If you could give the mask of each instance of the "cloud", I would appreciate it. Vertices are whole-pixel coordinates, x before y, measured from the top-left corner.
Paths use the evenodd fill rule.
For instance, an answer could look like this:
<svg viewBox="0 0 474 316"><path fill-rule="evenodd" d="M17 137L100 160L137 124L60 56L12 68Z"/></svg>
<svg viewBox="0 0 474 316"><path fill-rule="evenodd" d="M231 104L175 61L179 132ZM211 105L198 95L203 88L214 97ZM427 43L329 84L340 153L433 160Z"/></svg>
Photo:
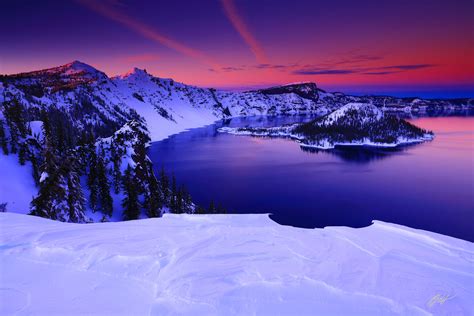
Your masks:
<svg viewBox="0 0 474 316"><path fill-rule="evenodd" d="M328 64L337 65L354 64L373 61L382 60L383 56L374 55L362 54L352 54L351 56L344 58L334 62L328 62Z"/></svg>
<svg viewBox="0 0 474 316"><path fill-rule="evenodd" d="M245 67L238 67L228 66L226 67L222 67L221 70L226 72L230 72L239 71L245 70Z"/></svg>
<svg viewBox="0 0 474 316"><path fill-rule="evenodd" d="M227 17L233 26L240 35L245 42L249 47L256 59L259 63L264 64L268 63L268 60L264 51L260 44L253 35L239 14L233 0L221 0L222 6Z"/></svg>
<svg viewBox="0 0 474 316"><path fill-rule="evenodd" d="M401 72L399 71L384 71L380 72L366 72L362 74L369 75L387 75Z"/></svg>
<svg viewBox="0 0 474 316"><path fill-rule="evenodd" d="M437 65L431 64L409 64L407 65L401 65L389 66L379 67L376 69L388 69L407 70L414 70L419 69L433 67Z"/></svg>
<svg viewBox="0 0 474 316"><path fill-rule="evenodd" d="M337 67L330 67L326 66L322 67L317 67L309 65L306 66L301 69L299 69L292 71L292 74L299 75L345 75L354 74L377 75L387 75L431 67L437 66L433 64L407 64L405 65L394 65L371 67L351 67L342 69Z"/></svg>
<svg viewBox="0 0 474 316"><path fill-rule="evenodd" d="M77 2L91 10L107 18L123 25L136 32L144 37L176 51L186 56L190 57L215 68L219 66L214 60L202 52L196 49L187 46L158 32L147 25L130 17L115 8L119 6L123 6L120 2L112 1L80 0L76 0Z"/></svg>
<svg viewBox="0 0 474 316"><path fill-rule="evenodd" d="M248 65L232 66L226 66L219 69L218 70L214 69L209 69L209 71L211 71L215 72L220 70L226 72L246 71L255 70L273 69L276 70L284 71L298 67L298 64L292 63L294 64L273 64L263 63L261 64Z"/></svg>
<svg viewBox="0 0 474 316"><path fill-rule="evenodd" d="M323 69L321 70L296 70L292 72L293 74L300 75L339 75L344 74L342 75L355 73L358 71L346 69Z"/></svg>
<svg viewBox="0 0 474 316"><path fill-rule="evenodd" d="M253 66L254 68L259 69L285 69L289 68L294 67L297 65L295 64L284 65L282 64L267 64L263 63L265 64L260 64Z"/></svg>

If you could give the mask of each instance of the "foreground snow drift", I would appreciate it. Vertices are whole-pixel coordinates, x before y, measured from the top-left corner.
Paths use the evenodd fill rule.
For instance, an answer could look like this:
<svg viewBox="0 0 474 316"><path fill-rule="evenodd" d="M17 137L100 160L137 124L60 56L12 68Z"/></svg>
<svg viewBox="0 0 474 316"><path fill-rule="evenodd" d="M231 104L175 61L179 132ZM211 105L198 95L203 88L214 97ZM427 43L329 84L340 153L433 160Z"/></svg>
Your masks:
<svg viewBox="0 0 474 316"><path fill-rule="evenodd" d="M266 215L167 215L163 218L125 222L78 225L56 222L25 215L1 213L0 218L0 285L0 314L126 314L133 315L202 314L239 315L260 314L324 315L341 314L421 314L432 313L445 315L472 314L474 289L473 262L474 247L472 243L432 233L380 222L361 229L338 227L310 230L281 226L271 221Z"/></svg>

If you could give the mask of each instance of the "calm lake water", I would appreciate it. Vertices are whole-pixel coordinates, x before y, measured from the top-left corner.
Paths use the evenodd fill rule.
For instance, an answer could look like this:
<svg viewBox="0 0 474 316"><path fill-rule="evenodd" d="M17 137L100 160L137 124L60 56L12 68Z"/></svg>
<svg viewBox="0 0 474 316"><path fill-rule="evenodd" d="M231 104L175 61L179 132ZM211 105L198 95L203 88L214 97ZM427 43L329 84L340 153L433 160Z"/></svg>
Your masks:
<svg viewBox="0 0 474 316"><path fill-rule="evenodd" d="M396 150L366 149L343 149L315 152L303 151L295 141L281 139L257 138L216 133L216 129L222 125L235 126L275 126L285 123L310 120L311 117L294 116L290 117L257 117L242 119L235 119L182 133L152 144L148 153L158 169L162 166L175 174L177 182L186 186L197 203L207 207L211 200L221 203L225 208L234 213L272 213L271 218L281 224L307 228L331 226L343 226L360 227L370 225L372 219L395 223L474 241L474 117L444 117L411 119L414 124L434 131L436 137L433 141Z"/></svg>

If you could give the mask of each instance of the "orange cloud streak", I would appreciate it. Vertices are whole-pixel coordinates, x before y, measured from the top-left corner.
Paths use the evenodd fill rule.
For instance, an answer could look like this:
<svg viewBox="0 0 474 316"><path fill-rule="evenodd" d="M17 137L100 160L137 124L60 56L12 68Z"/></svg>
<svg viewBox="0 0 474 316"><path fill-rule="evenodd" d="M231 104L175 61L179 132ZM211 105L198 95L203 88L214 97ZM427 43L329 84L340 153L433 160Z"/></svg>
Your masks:
<svg viewBox="0 0 474 316"><path fill-rule="evenodd" d="M118 11L111 6L104 3L93 0L75 0L79 3L97 13L109 19L119 23L131 29L149 39L176 51L182 54L195 59L214 68L220 68L220 65L211 58L202 52L193 48L187 46L177 41L163 35L144 24ZM113 4L113 2L107 2Z"/></svg>
<svg viewBox="0 0 474 316"><path fill-rule="evenodd" d="M221 0L224 11L226 15L234 27L248 46L252 52L255 56L257 61L262 64L267 64L269 63L265 53L261 46L250 31L245 23L238 13L237 9L233 1L234 0Z"/></svg>

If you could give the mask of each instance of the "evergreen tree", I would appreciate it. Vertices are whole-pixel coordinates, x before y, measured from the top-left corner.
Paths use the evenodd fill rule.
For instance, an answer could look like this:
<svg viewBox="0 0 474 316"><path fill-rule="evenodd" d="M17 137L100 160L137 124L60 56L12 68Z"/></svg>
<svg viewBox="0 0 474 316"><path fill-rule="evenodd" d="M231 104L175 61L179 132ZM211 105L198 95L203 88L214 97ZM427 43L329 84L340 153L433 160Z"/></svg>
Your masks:
<svg viewBox="0 0 474 316"><path fill-rule="evenodd" d="M200 206L196 206L195 214L204 214L206 213L206 209Z"/></svg>
<svg viewBox="0 0 474 316"><path fill-rule="evenodd" d="M6 156L7 155L9 154L8 145L7 145L8 143L4 127L3 122L3 120L0 120L0 147L2 147L3 152Z"/></svg>
<svg viewBox="0 0 474 316"><path fill-rule="evenodd" d="M154 174L151 171L151 175L149 181L148 192L146 196L145 204L147 211L147 217L160 217L161 209L163 205L162 197L162 193L160 189L159 184Z"/></svg>
<svg viewBox="0 0 474 316"><path fill-rule="evenodd" d="M183 212L188 213L193 213L193 207L192 198L191 196L184 186L182 188L183 206Z"/></svg>
<svg viewBox="0 0 474 316"><path fill-rule="evenodd" d="M58 152L54 149L49 141L46 141L46 146L44 156L45 158L42 167L42 173L40 181L40 188L38 194L31 203L31 207L30 214L56 220L72 222L85 222L84 207L85 202L77 171L77 164L75 156L75 152L64 154L63 157L58 156Z"/></svg>
<svg viewBox="0 0 474 316"><path fill-rule="evenodd" d="M213 200L211 200L208 210L208 213L211 214L215 214L216 212L216 210L215 205Z"/></svg>
<svg viewBox="0 0 474 316"><path fill-rule="evenodd" d="M19 161L20 165L25 165L27 158L27 153L28 149L27 145L24 141L19 144L19 149L18 153Z"/></svg>
<svg viewBox="0 0 474 316"><path fill-rule="evenodd" d="M91 154L91 150L94 146L93 142L94 140L91 141L87 132L88 131L82 130L81 133L77 143L77 152L79 159L79 174L82 175L86 170L87 166L88 158Z"/></svg>
<svg viewBox="0 0 474 316"><path fill-rule="evenodd" d="M38 187L39 184L39 180L40 178L38 162L36 157L33 153L30 158L30 160L32 164L32 173L35 183Z"/></svg>
<svg viewBox="0 0 474 316"><path fill-rule="evenodd" d="M45 140L47 139L51 142L53 141L53 137L52 132L50 121L48 114L46 111L42 111L41 113L41 117L43 124L42 123L42 128Z"/></svg>
<svg viewBox="0 0 474 316"><path fill-rule="evenodd" d="M146 147L150 139L147 133L143 131L139 123L135 121L128 122L128 124L132 130L135 137L136 141L133 146L133 153L132 158L135 163L134 171L136 179L139 181L140 189L141 191L145 191L146 183L149 179L149 170L151 170L151 163L149 159L146 154Z"/></svg>
<svg viewBox="0 0 474 316"><path fill-rule="evenodd" d="M170 196L170 200L169 204L170 212L175 214L179 212L178 208L177 189L176 184L176 180L174 174L172 174L171 189Z"/></svg>
<svg viewBox="0 0 474 316"><path fill-rule="evenodd" d="M171 194L172 196L176 196L177 194L177 188L176 179L174 174L172 174L171 189Z"/></svg>
<svg viewBox="0 0 474 316"><path fill-rule="evenodd" d="M133 170L129 165L126 170L123 179L123 183L124 199L122 200L123 214L123 220L129 220L138 219L140 214L140 207L138 199L139 194L138 191L138 185L133 174Z"/></svg>
<svg viewBox="0 0 474 316"><path fill-rule="evenodd" d="M110 149L111 153L111 157L113 164L113 172L112 176L113 180L113 185L115 194L117 194L120 192L120 188L122 175L120 168L121 168L121 156L118 152L115 145L111 143Z"/></svg>
<svg viewBox="0 0 474 316"><path fill-rule="evenodd" d="M67 148L65 138L65 132L64 128L63 123L62 121L58 121L56 127L55 136L56 140L56 144L57 148L62 148L60 149Z"/></svg>
<svg viewBox="0 0 474 316"><path fill-rule="evenodd" d="M106 171L106 167L102 157L99 156L97 164L97 180L99 195L100 204L101 208L103 214L110 216L112 216L113 210L113 202L112 198L110 194L110 188L107 177Z"/></svg>
<svg viewBox="0 0 474 316"><path fill-rule="evenodd" d="M97 165L97 156L94 148L91 152L90 156L89 165L89 171L87 179L87 184L90 192L89 199L89 205L94 212L97 208L99 190L98 186Z"/></svg>
<svg viewBox="0 0 474 316"><path fill-rule="evenodd" d="M81 187L80 180L77 170L80 168L77 161L74 157L70 157L67 160L67 191L67 201L69 221L72 222L83 222L85 219L84 213L85 209L85 200L83 192Z"/></svg>
<svg viewBox="0 0 474 316"><path fill-rule="evenodd" d="M216 210L216 213L221 214L227 214L227 212L225 208L219 203Z"/></svg>
<svg viewBox="0 0 474 316"><path fill-rule="evenodd" d="M169 180L167 175L165 171L163 165L160 172L160 185L162 192L163 198L166 203L168 203L169 199L170 192L169 185Z"/></svg>
<svg viewBox="0 0 474 316"><path fill-rule="evenodd" d="M176 213L184 213L183 200L183 190L181 187L176 193Z"/></svg>
<svg viewBox="0 0 474 316"><path fill-rule="evenodd" d="M41 168L42 172L40 182L40 188L38 193L31 203L30 214L33 215L55 220L59 219L60 212L57 208L62 206L60 201L64 201L66 193L64 188L61 184L61 176L59 170L59 158L56 154L52 145L48 140L46 140L44 152L44 162Z"/></svg>

